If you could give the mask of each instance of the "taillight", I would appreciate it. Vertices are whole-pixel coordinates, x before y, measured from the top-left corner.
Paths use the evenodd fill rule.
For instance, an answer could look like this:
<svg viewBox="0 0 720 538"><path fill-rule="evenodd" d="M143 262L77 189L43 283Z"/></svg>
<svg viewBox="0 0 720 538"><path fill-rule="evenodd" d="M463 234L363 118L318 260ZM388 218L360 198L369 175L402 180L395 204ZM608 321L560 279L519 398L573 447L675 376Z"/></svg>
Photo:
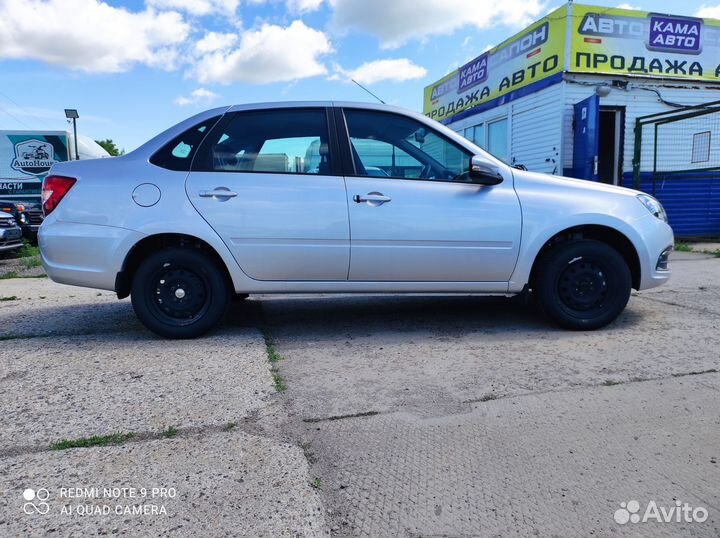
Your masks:
<svg viewBox="0 0 720 538"><path fill-rule="evenodd" d="M45 216L49 215L57 206L77 180L74 178L59 176L48 176L43 180L42 191L42 200L43 212Z"/></svg>

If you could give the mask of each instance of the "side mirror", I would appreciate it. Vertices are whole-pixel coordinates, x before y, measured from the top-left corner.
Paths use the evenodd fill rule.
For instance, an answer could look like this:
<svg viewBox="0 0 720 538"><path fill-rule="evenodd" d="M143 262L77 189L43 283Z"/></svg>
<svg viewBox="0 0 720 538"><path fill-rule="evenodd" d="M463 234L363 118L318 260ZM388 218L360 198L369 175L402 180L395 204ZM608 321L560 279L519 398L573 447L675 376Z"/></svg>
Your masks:
<svg viewBox="0 0 720 538"><path fill-rule="evenodd" d="M490 186L500 184L503 180L499 167L493 163L485 159L483 156L475 155L471 159L469 175L472 183Z"/></svg>

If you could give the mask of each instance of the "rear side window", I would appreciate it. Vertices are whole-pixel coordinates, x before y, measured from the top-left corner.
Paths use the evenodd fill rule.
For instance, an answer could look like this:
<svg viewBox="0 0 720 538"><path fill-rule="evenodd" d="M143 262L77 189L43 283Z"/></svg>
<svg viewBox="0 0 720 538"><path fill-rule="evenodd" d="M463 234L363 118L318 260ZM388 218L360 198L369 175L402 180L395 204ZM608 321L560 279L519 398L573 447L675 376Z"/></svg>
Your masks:
<svg viewBox="0 0 720 538"><path fill-rule="evenodd" d="M194 171L330 175L329 133L326 113L324 107L303 109L285 109L237 112L214 129L204 142L193 167Z"/></svg>
<svg viewBox="0 0 720 538"><path fill-rule="evenodd" d="M167 169L177 171L189 171L194 156L201 142L215 124L219 120L220 116L216 116L194 126L173 139L159 150L150 158L150 162L155 165Z"/></svg>

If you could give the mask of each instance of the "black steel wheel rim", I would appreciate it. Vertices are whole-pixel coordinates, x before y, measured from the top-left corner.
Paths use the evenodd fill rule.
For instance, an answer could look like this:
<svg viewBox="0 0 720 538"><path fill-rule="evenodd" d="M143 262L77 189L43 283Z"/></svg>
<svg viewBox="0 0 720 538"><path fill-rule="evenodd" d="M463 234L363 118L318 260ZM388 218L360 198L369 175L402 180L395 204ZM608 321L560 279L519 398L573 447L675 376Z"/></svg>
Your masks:
<svg viewBox="0 0 720 538"><path fill-rule="evenodd" d="M600 310L606 305L610 295L610 285L606 269L601 263L595 260L580 258L569 263L559 274L557 288L558 296L562 304L568 309L585 314Z"/></svg>
<svg viewBox="0 0 720 538"><path fill-rule="evenodd" d="M154 273L149 285L150 301L158 318L164 322L176 326L182 326L190 324L202 316L208 309L211 297L209 283L204 274L192 268L170 263L166 263Z"/></svg>

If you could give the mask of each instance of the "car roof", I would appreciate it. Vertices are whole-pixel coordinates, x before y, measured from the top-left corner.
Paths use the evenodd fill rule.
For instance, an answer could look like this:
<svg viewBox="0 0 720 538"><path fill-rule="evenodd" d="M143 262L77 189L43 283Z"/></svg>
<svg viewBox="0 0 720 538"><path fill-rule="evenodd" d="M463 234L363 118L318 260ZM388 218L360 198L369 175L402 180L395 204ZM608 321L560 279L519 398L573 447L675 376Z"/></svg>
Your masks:
<svg viewBox="0 0 720 538"><path fill-rule="evenodd" d="M419 113L402 107L381 103L354 101L339 101L325 100L311 101L287 101L250 103L233 105L227 108L227 112L262 109L264 110L312 107L336 107L351 108L392 112L407 115L424 117Z"/></svg>
<svg viewBox="0 0 720 538"><path fill-rule="evenodd" d="M381 103L354 101L313 100L305 101L278 101L268 102L246 103L233 105L229 107L228 111L244 110L251 109L271 109L286 108L309 107L346 107L376 109L407 110L403 108Z"/></svg>

